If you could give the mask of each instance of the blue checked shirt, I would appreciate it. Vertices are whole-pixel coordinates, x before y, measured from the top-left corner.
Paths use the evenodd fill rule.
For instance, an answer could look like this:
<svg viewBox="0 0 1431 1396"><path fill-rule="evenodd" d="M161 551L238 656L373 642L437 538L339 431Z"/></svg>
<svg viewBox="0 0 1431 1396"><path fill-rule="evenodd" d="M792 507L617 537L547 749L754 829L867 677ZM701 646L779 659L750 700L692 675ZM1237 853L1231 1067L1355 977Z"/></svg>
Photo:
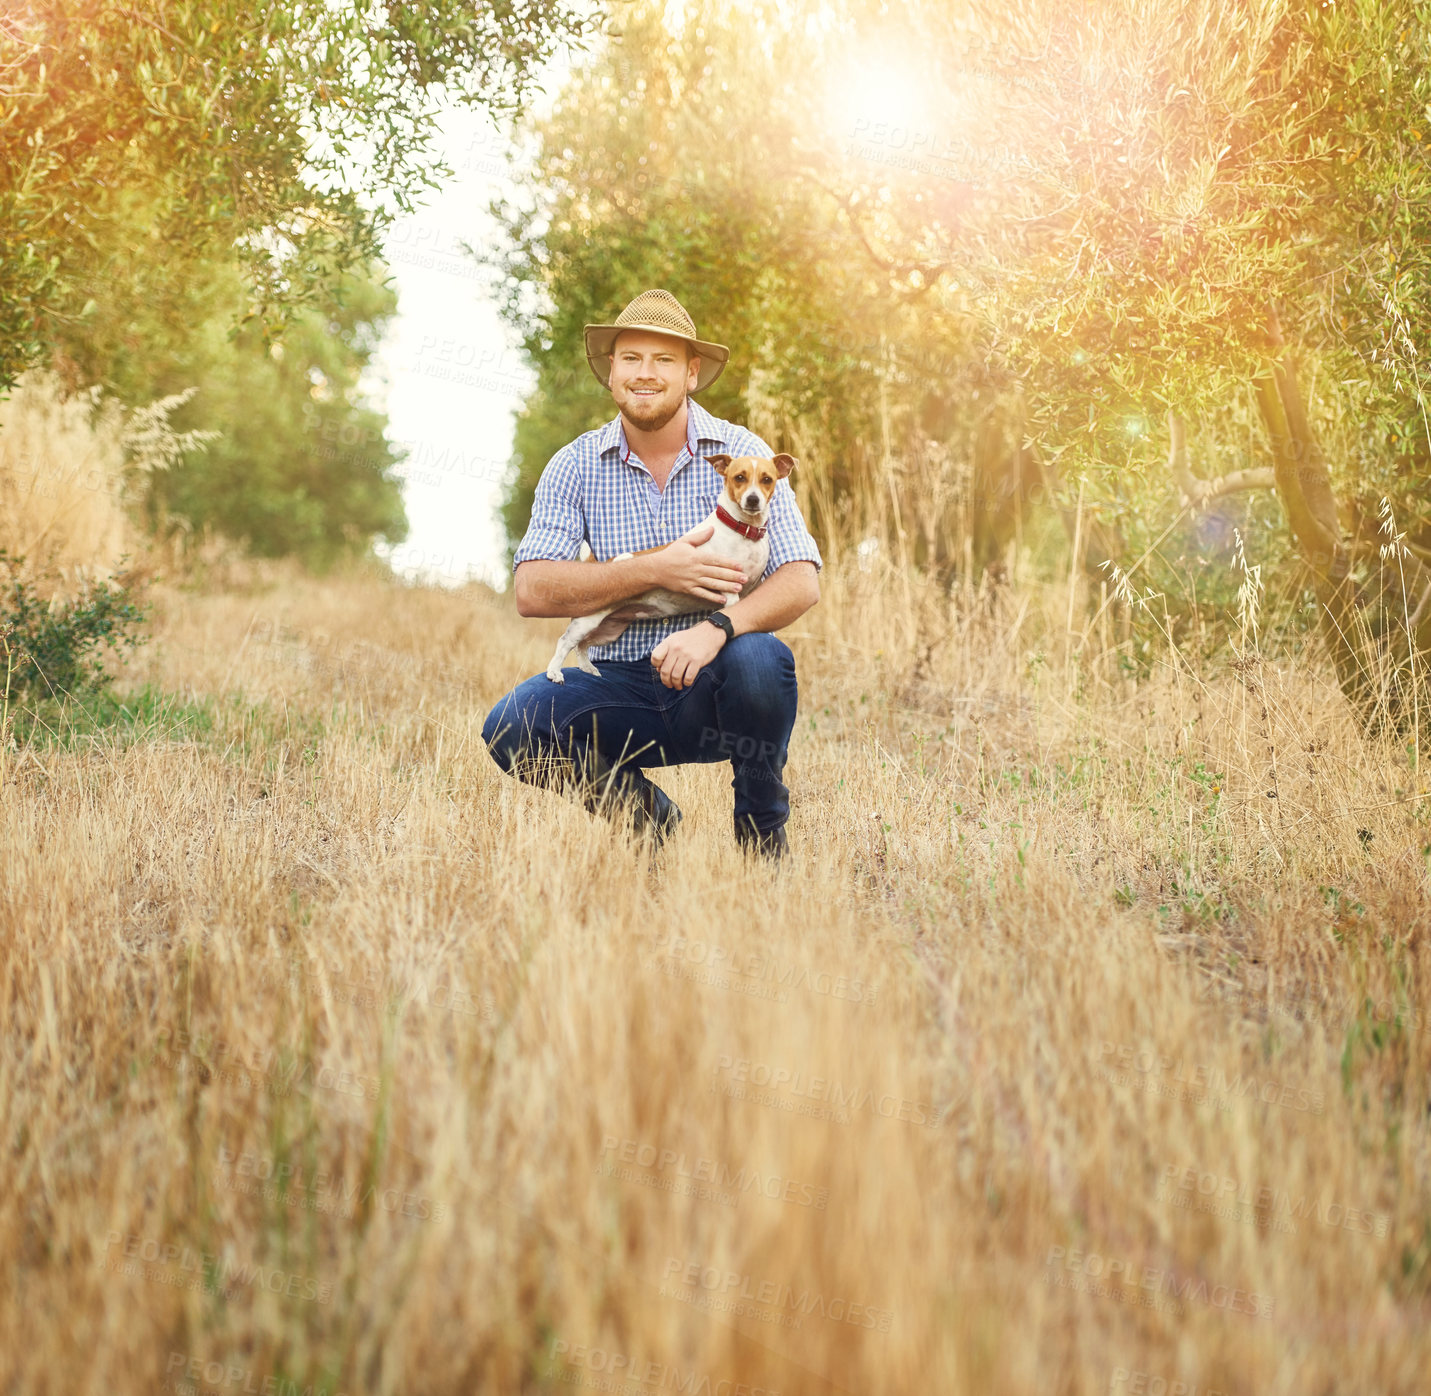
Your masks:
<svg viewBox="0 0 1431 1396"><path fill-rule="evenodd" d="M725 483L706 458L713 453L770 458L775 454L763 440L743 427L716 418L688 396L688 438L662 490L627 442L620 416L560 449L544 469L536 488L529 527L515 553L513 567L527 560L575 560L584 539L598 560L672 543L712 513ZM768 523L769 559L763 578L791 560L807 560L822 568L822 557L806 526L789 480L780 480L772 498ZM593 660L633 661L646 658L665 636L700 622L713 607L686 615L634 621L616 641L590 649Z"/></svg>

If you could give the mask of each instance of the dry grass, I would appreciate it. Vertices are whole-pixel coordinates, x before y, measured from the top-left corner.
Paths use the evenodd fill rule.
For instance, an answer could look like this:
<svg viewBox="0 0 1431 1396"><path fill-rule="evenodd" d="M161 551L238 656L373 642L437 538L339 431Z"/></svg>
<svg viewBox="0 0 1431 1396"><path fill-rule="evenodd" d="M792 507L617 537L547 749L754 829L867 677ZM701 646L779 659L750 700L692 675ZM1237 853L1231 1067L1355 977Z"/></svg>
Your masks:
<svg viewBox="0 0 1431 1396"><path fill-rule="evenodd" d="M131 410L95 386L68 396L56 373L36 368L22 375L8 397L0 401L0 548L21 561L11 569L42 594L63 597L81 591L86 583L114 576L127 557L126 577L147 576L175 562L210 564L233 551L208 536L192 541L182 534L157 547L131 517L148 472L170 468L189 451L201 450L217 433L209 431L174 432L167 418L192 395L193 389Z"/></svg>
<svg viewBox="0 0 1431 1396"><path fill-rule="evenodd" d="M7 400L0 403L0 546L23 558L36 570L52 566L66 583L111 570L122 554L134 550L136 537L122 503L125 487L124 413L119 403L102 398L95 389L66 399L56 375L36 369L23 376Z"/></svg>
<svg viewBox="0 0 1431 1396"><path fill-rule="evenodd" d="M1126 687L1063 638L1067 598L1030 591L940 604L880 572L831 565L822 604L794 629L803 701L791 759L793 864L773 879L730 846L728 769L686 767L657 777L687 812L680 836L657 858L577 808L501 775L479 741L483 715L506 686L543 666L558 624L521 622L501 597L293 579L222 595L163 591L155 638L132 675L208 708L213 727L3 757L0 1105L7 1149L0 1175L0 1391L531 1393L564 1389L906 1393L1362 1393L1423 1391L1429 1369L1427 810L1402 752L1361 742L1326 677L1263 662L1202 682L1170 655L1147 684ZM292 1168L286 1195L256 1177Z"/></svg>

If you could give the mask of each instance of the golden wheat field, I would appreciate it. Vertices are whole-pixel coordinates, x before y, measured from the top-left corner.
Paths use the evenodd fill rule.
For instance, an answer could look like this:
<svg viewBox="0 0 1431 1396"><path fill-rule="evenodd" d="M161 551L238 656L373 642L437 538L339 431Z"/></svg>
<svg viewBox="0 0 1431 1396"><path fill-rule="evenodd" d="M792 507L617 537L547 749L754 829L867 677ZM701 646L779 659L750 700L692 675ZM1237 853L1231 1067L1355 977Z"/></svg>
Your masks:
<svg viewBox="0 0 1431 1396"><path fill-rule="evenodd" d="M1427 803L1404 749L1361 739L1320 661L1260 660L1200 677L1170 649L1140 685L1122 678L1060 588L936 596L915 579L831 556L820 604L792 629L802 700L790 761L792 860L775 874L732 846L728 766L655 773L686 813L679 835L656 853L570 803L501 774L479 739L487 709L511 684L543 667L561 623L519 620L508 596L268 571L221 590L158 584L153 632L121 681L172 695L172 714L141 731L0 753L3 1187L0 1228L0 1391L67 1393L700 1393L989 1393L1025 1396L1421 1392L1431 1384L1431 1178Z"/></svg>

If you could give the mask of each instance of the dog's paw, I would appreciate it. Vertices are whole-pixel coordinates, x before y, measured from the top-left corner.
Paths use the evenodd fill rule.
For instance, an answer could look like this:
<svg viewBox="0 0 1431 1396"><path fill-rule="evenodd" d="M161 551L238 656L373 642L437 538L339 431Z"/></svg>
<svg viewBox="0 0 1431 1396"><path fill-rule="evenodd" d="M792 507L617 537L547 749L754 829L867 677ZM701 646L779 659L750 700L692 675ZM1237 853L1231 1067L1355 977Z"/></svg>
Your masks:
<svg viewBox="0 0 1431 1396"><path fill-rule="evenodd" d="M564 683L564 676L560 668L553 667L549 667L545 674L551 682L560 684Z"/></svg>

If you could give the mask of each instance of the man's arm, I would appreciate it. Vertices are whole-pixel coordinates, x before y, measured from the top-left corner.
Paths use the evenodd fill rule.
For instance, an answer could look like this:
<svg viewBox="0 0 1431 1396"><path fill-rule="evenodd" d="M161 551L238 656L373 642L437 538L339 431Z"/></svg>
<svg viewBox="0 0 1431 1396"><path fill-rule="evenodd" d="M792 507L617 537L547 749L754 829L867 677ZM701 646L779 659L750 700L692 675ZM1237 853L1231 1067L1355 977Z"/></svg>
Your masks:
<svg viewBox="0 0 1431 1396"><path fill-rule="evenodd" d="M779 566L753 593L724 610L737 636L753 631L775 631L792 623L819 601L819 583L815 563L805 560L793 560ZM703 622L669 635L652 650L651 662L657 666L662 683L669 688L687 688L727 642L721 629Z"/></svg>
<svg viewBox="0 0 1431 1396"><path fill-rule="evenodd" d="M708 524L665 547L606 562L534 559L518 564L513 586L518 613L525 617L577 617L593 614L657 586L692 595L712 606L721 606L728 595L739 593L746 579L742 570L696 552L696 545L710 539L715 525ZM751 595L763 592L768 582Z"/></svg>
<svg viewBox="0 0 1431 1396"><path fill-rule="evenodd" d="M820 589L815 563L803 560L794 560L779 567L749 595L725 609L725 613L731 621L736 635L754 631L774 632L791 624L819 601Z"/></svg>

